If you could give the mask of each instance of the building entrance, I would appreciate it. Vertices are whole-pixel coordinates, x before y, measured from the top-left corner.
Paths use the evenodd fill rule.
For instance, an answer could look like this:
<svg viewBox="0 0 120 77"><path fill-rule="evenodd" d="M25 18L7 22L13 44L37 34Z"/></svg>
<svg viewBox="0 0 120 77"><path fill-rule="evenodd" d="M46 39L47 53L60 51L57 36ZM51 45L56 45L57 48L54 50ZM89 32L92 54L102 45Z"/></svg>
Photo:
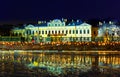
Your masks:
<svg viewBox="0 0 120 77"><path fill-rule="evenodd" d="M62 36L64 36L64 34L52 34L50 35L51 39L51 42L62 42L63 41Z"/></svg>

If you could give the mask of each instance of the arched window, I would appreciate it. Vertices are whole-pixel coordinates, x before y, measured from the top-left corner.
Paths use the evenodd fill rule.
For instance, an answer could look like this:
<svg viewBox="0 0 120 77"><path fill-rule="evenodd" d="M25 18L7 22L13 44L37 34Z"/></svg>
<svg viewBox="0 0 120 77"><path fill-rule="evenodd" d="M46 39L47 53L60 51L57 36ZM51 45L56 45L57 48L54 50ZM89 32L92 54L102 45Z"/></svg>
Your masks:
<svg viewBox="0 0 120 77"><path fill-rule="evenodd" d="M80 34L82 34L82 30L80 30Z"/></svg>
<svg viewBox="0 0 120 77"><path fill-rule="evenodd" d="M84 34L86 34L86 31L84 29Z"/></svg>
<svg viewBox="0 0 120 77"><path fill-rule="evenodd" d="M49 33L50 35L50 30Z"/></svg>
<svg viewBox="0 0 120 77"><path fill-rule="evenodd" d="M19 33L19 37L20 36L23 34Z"/></svg>
<svg viewBox="0 0 120 77"><path fill-rule="evenodd" d="M52 31L52 34L54 34L54 31Z"/></svg>
<svg viewBox="0 0 120 77"><path fill-rule="evenodd" d="M39 31L39 34L41 34L41 31Z"/></svg>
<svg viewBox="0 0 120 77"><path fill-rule="evenodd" d="M55 31L55 34L57 34L57 31Z"/></svg>
<svg viewBox="0 0 120 77"><path fill-rule="evenodd" d="M89 34L89 28L87 31L87 34Z"/></svg>
<svg viewBox="0 0 120 77"><path fill-rule="evenodd" d="M58 33L60 34L60 29Z"/></svg>
<svg viewBox="0 0 120 77"><path fill-rule="evenodd" d="M76 34L78 34L78 30L76 30Z"/></svg>
<svg viewBox="0 0 120 77"><path fill-rule="evenodd" d="M66 34L68 34L68 30L66 30Z"/></svg>
<svg viewBox="0 0 120 77"><path fill-rule="evenodd" d="M26 31L26 34L28 34L28 31Z"/></svg>
<svg viewBox="0 0 120 77"><path fill-rule="evenodd" d="M73 35L75 33L74 29L73 31Z"/></svg>
<svg viewBox="0 0 120 77"><path fill-rule="evenodd" d="M69 34L71 34L71 30L69 30Z"/></svg>
<svg viewBox="0 0 120 77"><path fill-rule="evenodd" d="M33 30L33 34L34 36L34 32Z"/></svg>
<svg viewBox="0 0 120 77"><path fill-rule="evenodd" d="M64 30L62 30L62 34L64 34Z"/></svg>
<svg viewBox="0 0 120 77"><path fill-rule="evenodd" d="M57 24L54 25L57 26Z"/></svg>
<svg viewBox="0 0 120 77"><path fill-rule="evenodd" d="M45 31L45 34L47 34L47 31Z"/></svg>
<svg viewBox="0 0 120 77"><path fill-rule="evenodd" d="M42 34L44 34L44 31L42 31Z"/></svg>

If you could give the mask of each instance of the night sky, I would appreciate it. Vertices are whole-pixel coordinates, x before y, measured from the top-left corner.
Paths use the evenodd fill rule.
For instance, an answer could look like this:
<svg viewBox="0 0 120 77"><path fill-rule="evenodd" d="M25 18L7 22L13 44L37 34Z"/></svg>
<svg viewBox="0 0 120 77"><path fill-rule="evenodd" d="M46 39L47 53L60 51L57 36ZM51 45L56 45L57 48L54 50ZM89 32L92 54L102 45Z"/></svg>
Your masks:
<svg viewBox="0 0 120 77"><path fill-rule="evenodd" d="M120 18L120 0L0 0L0 22L4 22L17 21L31 21L44 20L48 19L47 20L51 19L60 18L77 19L84 19L101 18L109 18L107 17L116 18Z"/></svg>

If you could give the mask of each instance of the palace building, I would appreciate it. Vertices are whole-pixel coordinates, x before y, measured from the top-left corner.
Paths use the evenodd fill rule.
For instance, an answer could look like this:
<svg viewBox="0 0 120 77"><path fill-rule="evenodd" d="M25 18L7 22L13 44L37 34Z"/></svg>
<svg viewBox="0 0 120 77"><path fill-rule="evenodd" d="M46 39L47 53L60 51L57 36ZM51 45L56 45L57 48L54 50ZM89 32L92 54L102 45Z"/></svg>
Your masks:
<svg viewBox="0 0 120 77"><path fill-rule="evenodd" d="M71 23L66 23L66 21L65 20L55 19L53 20L48 22L44 21L39 21L38 24L34 24L24 25L21 27L15 27L15 28L11 30L11 35L18 36L25 38L25 40L29 42L34 41L38 43L41 42L64 42L77 41L75 42L80 41L91 41L92 33L91 29L92 27L91 25L84 22L79 21L81 20L73 21L69 22Z"/></svg>
<svg viewBox="0 0 120 77"><path fill-rule="evenodd" d="M120 35L120 26L115 24L111 21L107 22L109 23L104 22L104 23L99 24L98 35L98 37L104 37L104 41L120 41L120 37L119 39Z"/></svg>

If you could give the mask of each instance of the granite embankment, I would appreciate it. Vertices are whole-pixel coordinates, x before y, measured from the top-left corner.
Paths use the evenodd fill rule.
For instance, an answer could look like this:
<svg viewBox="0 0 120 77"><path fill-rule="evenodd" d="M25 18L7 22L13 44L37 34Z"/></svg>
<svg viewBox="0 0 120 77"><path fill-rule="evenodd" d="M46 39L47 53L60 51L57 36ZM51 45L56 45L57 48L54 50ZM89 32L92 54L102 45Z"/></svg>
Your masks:
<svg viewBox="0 0 120 77"><path fill-rule="evenodd" d="M10 43L12 42L6 42L4 43L0 43L0 49L11 50L74 50L83 51L98 50L107 50L107 51L111 50L109 51L113 50L113 51L115 50L120 51L120 42L105 42L107 43L101 42L76 42L72 43L74 42L60 43L37 43L39 44L28 43L14 42Z"/></svg>

